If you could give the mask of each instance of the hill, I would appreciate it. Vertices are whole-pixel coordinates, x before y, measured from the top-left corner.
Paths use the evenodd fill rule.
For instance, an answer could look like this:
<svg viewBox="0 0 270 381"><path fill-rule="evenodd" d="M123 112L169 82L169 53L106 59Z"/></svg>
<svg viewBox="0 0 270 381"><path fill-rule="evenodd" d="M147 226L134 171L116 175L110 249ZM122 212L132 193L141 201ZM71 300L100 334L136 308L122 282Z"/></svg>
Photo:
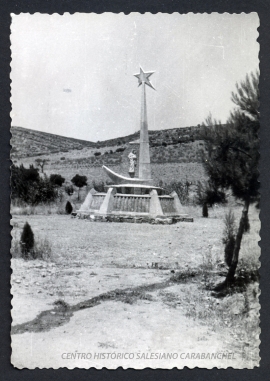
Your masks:
<svg viewBox="0 0 270 381"><path fill-rule="evenodd" d="M61 152L65 153L74 150L81 150L84 148L96 148L98 149L106 147L122 146L139 138L139 131L126 136L102 141L94 142L72 138L62 136L19 127L12 126L11 129L12 137L11 141L12 149L11 154L13 159L26 157L37 156L60 153ZM155 131L149 131L150 146L153 147L173 145L200 140L200 126L194 127L178 128Z"/></svg>
<svg viewBox="0 0 270 381"><path fill-rule="evenodd" d="M17 165L23 164L27 167L31 164L36 165L36 159L45 159L47 162L43 171L48 174L59 173L68 181L77 173L87 176L89 180L102 182L106 182L108 178L101 168L103 164L121 174L128 175L129 162L127 157L131 149L135 148L139 157L139 146L128 144L139 140L139 132L123 137L97 142L84 141L18 127L12 127L12 160ZM152 166L152 175L156 183L188 180L194 182L201 180L205 176L202 164L202 154L204 150L204 143L201 137L200 126L193 127L169 129L156 131L149 131L150 149L150 154Z"/></svg>
<svg viewBox="0 0 270 381"><path fill-rule="evenodd" d="M85 147L94 147L95 143L88 141L65 137L53 134L24 128L20 127L11 127L12 139L11 138L12 152L12 157L16 157L37 156L45 154L56 153L61 151L63 152L67 152L74 149L82 149Z"/></svg>

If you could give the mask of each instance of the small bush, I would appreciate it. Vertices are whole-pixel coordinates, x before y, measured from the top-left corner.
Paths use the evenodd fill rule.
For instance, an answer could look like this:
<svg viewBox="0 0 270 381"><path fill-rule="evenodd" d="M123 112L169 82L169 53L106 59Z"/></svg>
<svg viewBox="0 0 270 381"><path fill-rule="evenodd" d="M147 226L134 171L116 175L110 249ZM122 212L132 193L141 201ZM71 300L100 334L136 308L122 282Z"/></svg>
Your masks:
<svg viewBox="0 0 270 381"><path fill-rule="evenodd" d="M208 218L208 208L207 203L204 203L203 206L202 211L202 215L204 218Z"/></svg>
<svg viewBox="0 0 270 381"><path fill-rule="evenodd" d="M94 180L93 179L92 186L97 192L105 193L106 191L105 185L103 181L101 182L97 182Z"/></svg>
<svg viewBox="0 0 270 381"><path fill-rule="evenodd" d="M38 259L47 261L51 259L52 255L52 250L51 245L48 239L45 237L44 239L40 239L36 240L36 242L34 246L34 249L32 253L32 258L30 259Z"/></svg>
<svg viewBox="0 0 270 381"><path fill-rule="evenodd" d="M53 185L61 187L65 181L65 177L64 179L61 175L57 174L51 174L49 180L50 178L50 181Z"/></svg>
<svg viewBox="0 0 270 381"><path fill-rule="evenodd" d="M72 185L68 185L65 187L65 191L69 196L73 195L74 191L74 189Z"/></svg>
<svg viewBox="0 0 270 381"><path fill-rule="evenodd" d="M14 232L12 236L11 249L11 253L13 258L18 258L22 257L20 241L17 236L17 231L14 235Z"/></svg>
<svg viewBox="0 0 270 381"><path fill-rule="evenodd" d="M70 202L71 201L67 201L65 208L65 210L67 214L71 214L73 210L73 208Z"/></svg>
<svg viewBox="0 0 270 381"><path fill-rule="evenodd" d="M224 192L217 189L210 181L206 182L202 182L200 180L197 184L196 196L196 200L198 204L203 206L206 202L211 208L214 204L219 203L224 204L228 201L226 201L226 196Z"/></svg>
<svg viewBox="0 0 270 381"><path fill-rule="evenodd" d="M126 147L119 147L121 148L117 148L115 152L121 152L125 151Z"/></svg>
<svg viewBox="0 0 270 381"><path fill-rule="evenodd" d="M52 250L51 245L47 238L42 239L36 237L34 241L34 243L31 249L27 252L25 248L25 245L22 245L22 241L19 241L16 234L13 237L12 241L11 252L13 258L22 258L26 260L33 260L37 259L44 260L50 260L52 256Z"/></svg>
<svg viewBox="0 0 270 381"><path fill-rule="evenodd" d="M188 181L184 182L178 181L174 181L168 184L163 184L163 187L168 191L166 192L170 193L174 190L177 194L180 200L183 205L187 205L188 203L189 198L190 184Z"/></svg>
<svg viewBox="0 0 270 381"><path fill-rule="evenodd" d="M68 302L67 304L64 300L60 299L58 300L53 303L58 309L58 310L67 311L69 308Z"/></svg>
<svg viewBox="0 0 270 381"><path fill-rule="evenodd" d="M35 243L34 239L34 235L30 225L26 222L23 228L22 234L21 235L21 239L20 243L22 256L24 259L28 259L30 257L33 250L34 244Z"/></svg>
<svg viewBox="0 0 270 381"><path fill-rule="evenodd" d="M19 202L17 202L19 203L13 202L17 200L13 200L13 201L11 204L11 214L14 215L30 215L37 214L36 208L35 206L23 204L21 206ZM19 200L20 202L20 199ZM17 204L19 205L16 205Z"/></svg>
<svg viewBox="0 0 270 381"><path fill-rule="evenodd" d="M198 273L196 270L193 270L189 268L187 268L187 269L183 271L179 271L177 272L171 276L170 280L174 282L188 282L186 281L190 278L192 278L199 274Z"/></svg>

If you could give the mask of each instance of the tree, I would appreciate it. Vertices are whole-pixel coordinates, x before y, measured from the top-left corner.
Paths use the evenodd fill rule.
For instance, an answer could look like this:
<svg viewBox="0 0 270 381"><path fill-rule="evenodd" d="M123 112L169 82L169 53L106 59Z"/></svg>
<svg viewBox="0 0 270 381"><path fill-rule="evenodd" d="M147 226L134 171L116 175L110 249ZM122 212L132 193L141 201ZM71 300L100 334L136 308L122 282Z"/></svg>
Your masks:
<svg viewBox="0 0 270 381"><path fill-rule="evenodd" d="M11 168L11 195L12 199L19 198L25 202L33 205L41 202L45 202L54 201L57 197L57 192L55 188L46 175L44 177L40 177L38 169L33 167L31 164L29 168L26 168L22 165L19 167L13 165Z"/></svg>
<svg viewBox="0 0 270 381"><path fill-rule="evenodd" d="M41 173L43 173L45 164L46 164L51 160L45 159L41 159L39 158L35 160L37 166L41 168Z"/></svg>
<svg viewBox="0 0 270 381"><path fill-rule="evenodd" d="M258 110L259 102L259 73L246 76L245 80L236 85L236 92L232 92L232 101L236 104L237 108L232 111L225 127L211 117L211 114L207 119L204 125L204 137L207 149L207 154L204 158L204 165L207 173L212 181L218 189L231 189L233 195L239 200L243 201L243 209L236 235L232 259L225 281L218 287L220 288L231 285L235 279L235 273L237 267L242 238L246 230L248 223L248 213L250 204L259 201L258 163L259 157L259 142L258 138L259 122L259 114Z"/></svg>
<svg viewBox="0 0 270 381"><path fill-rule="evenodd" d="M80 188L82 188L82 187L87 185L87 177L85 176L81 176L78 174L76 174L71 180L72 183L77 187L78 187L78 200L80 199L80 195L79 197L80 192Z"/></svg>
<svg viewBox="0 0 270 381"><path fill-rule="evenodd" d="M250 118L255 121L259 121L259 110L258 112L259 104L259 74L257 71L255 74L251 73L250 77L247 73L245 80L240 83L240 85L236 83L236 93L232 93L231 100L240 108L241 112L248 116Z"/></svg>
<svg viewBox="0 0 270 381"><path fill-rule="evenodd" d="M41 202L45 203L54 201L58 196L58 193L54 186L49 179L46 174L43 178L41 177L37 186L33 191L34 197L31 203L36 204Z"/></svg>
<svg viewBox="0 0 270 381"><path fill-rule="evenodd" d="M61 187L65 181L65 177L64 179L61 175L57 174L51 174L50 177L50 181L53 185Z"/></svg>
<svg viewBox="0 0 270 381"><path fill-rule="evenodd" d="M33 167L33 165L30 165L29 168L25 168L23 164L19 167L12 164L11 171L11 195L12 199L19 198L26 202L30 201L29 200L30 188L36 186L40 179L38 169Z"/></svg>

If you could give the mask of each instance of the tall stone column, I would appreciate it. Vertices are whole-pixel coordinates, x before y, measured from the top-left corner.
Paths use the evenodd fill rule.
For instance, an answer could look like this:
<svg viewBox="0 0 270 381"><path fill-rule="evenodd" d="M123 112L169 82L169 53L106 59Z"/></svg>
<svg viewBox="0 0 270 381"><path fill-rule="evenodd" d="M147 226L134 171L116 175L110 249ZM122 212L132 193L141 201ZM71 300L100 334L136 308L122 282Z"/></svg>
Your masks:
<svg viewBox="0 0 270 381"><path fill-rule="evenodd" d="M145 82L142 82L142 87L141 110L141 115L140 138L140 144L139 167L139 178L144 179L151 179L151 174L150 157L149 146L148 125L147 118L146 97Z"/></svg>
<svg viewBox="0 0 270 381"><path fill-rule="evenodd" d="M140 146L139 169L139 178L142 179L151 180L150 156L149 147L148 127L147 118L146 99L145 84L153 89L155 89L151 82L148 78L155 72L144 72L140 66L140 73L134 75L137 77L140 87L142 85L141 113L140 139Z"/></svg>

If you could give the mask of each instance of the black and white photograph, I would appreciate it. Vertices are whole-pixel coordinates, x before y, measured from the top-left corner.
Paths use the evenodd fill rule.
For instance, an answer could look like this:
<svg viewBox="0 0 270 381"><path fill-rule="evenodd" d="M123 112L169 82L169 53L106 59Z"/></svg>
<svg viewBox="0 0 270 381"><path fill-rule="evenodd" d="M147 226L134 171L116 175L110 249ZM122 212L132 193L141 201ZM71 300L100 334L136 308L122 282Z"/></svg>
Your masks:
<svg viewBox="0 0 270 381"><path fill-rule="evenodd" d="M54 368L160 369L185 368L252 369L260 366L260 309L259 296L260 240L259 127L259 18L257 13L151 14L99 13L56 14L26 13L12 14L11 33L11 180L11 292L12 296L11 363L17 369Z"/></svg>

